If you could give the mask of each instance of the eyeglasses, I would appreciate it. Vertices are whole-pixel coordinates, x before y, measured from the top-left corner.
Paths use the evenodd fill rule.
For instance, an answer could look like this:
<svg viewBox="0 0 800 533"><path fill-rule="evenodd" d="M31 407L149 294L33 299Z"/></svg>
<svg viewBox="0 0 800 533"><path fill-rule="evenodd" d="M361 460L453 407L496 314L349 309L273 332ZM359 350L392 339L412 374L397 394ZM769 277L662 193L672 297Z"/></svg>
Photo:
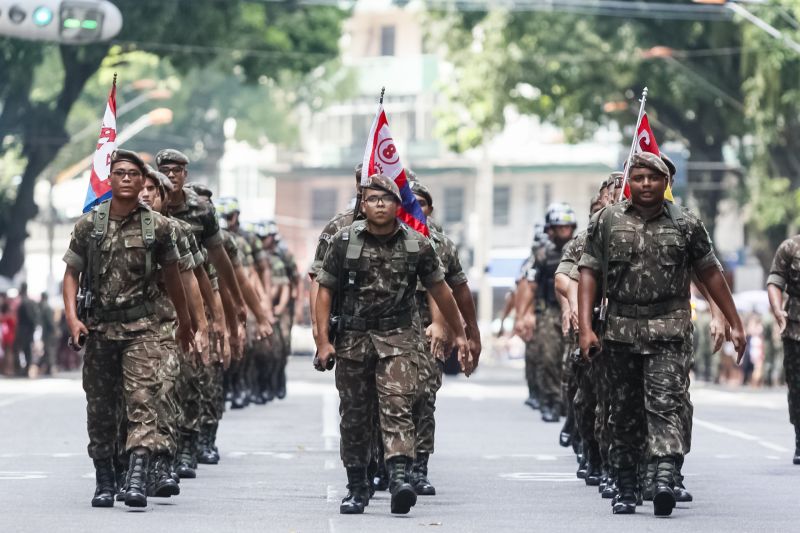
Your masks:
<svg viewBox="0 0 800 533"><path fill-rule="evenodd" d="M184 171L185 167L180 165L174 166L160 166L158 169L160 172L168 176L172 173L176 175Z"/></svg>
<svg viewBox="0 0 800 533"><path fill-rule="evenodd" d="M128 170L119 169L112 172L112 175L119 179L124 179L126 175L131 178L138 178L142 176L141 171L136 169Z"/></svg>
<svg viewBox="0 0 800 533"><path fill-rule="evenodd" d="M367 197L364 200L368 205L373 206L377 205L379 201L383 204L393 203L397 202L395 196L390 194L385 194L377 196L375 195Z"/></svg>

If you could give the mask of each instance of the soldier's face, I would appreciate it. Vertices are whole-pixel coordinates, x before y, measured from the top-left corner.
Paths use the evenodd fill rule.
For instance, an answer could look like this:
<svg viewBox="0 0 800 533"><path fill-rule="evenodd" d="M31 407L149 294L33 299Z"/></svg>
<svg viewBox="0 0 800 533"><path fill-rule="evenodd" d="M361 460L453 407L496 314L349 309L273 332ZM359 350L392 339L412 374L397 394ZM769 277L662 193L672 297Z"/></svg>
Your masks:
<svg viewBox="0 0 800 533"><path fill-rule="evenodd" d="M167 176L173 184L175 191L180 191L183 187L186 181L188 175L188 171L185 165L171 162L166 162L158 167L159 171Z"/></svg>
<svg viewBox="0 0 800 533"><path fill-rule="evenodd" d="M573 226L564 225L562 226L553 226L552 233L553 231L553 241L560 243L565 243L569 241L572 237L574 230Z"/></svg>
<svg viewBox="0 0 800 533"><path fill-rule="evenodd" d="M138 199L139 194L143 186L144 179L140 168L132 162L124 161L118 161L111 166L110 183L113 197L124 200L131 199Z"/></svg>
<svg viewBox="0 0 800 533"><path fill-rule="evenodd" d="M393 222L397 211L397 202L394 196L382 190L368 189L364 189L362 205L362 210L368 221L374 224L382 226Z"/></svg>
<svg viewBox="0 0 800 533"><path fill-rule="evenodd" d="M426 217L430 216L433 210L432 206L429 205L426 199L422 196L414 194L422 210Z"/></svg>
<svg viewBox="0 0 800 533"><path fill-rule="evenodd" d="M147 178L138 199L155 211L161 212L162 202L159 190L152 179Z"/></svg>
<svg viewBox="0 0 800 533"><path fill-rule="evenodd" d="M659 204L664 201L664 196L667 184L667 177L654 170L647 168L638 168L632 168L629 179L631 194L631 199L634 204L645 206L645 207Z"/></svg>

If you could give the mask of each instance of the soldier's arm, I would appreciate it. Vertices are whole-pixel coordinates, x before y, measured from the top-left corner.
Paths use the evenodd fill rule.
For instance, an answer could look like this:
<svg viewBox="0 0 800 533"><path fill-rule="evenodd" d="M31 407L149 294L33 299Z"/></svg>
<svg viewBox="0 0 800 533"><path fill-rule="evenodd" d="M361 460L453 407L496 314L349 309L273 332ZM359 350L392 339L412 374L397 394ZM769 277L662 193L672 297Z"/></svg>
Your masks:
<svg viewBox="0 0 800 533"><path fill-rule="evenodd" d="M220 278L220 283L230 292L233 303L236 307L238 316L240 321L246 321L246 316L245 301L230 259L224 249L221 242L208 247L208 251L209 259L216 269Z"/></svg>
<svg viewBox="0 0 800 533"><path fill-rule="evenodd" d="M77 296L79 284L79 272L73 267L68 265L64 275L62 287L62 293L64 301L66 322L74 344L78 346L78 338L81 333L88 336L88 328L77 318Z"/></svg>
<svg viewBox="0 0 800 533"><path fill-rule="evenodd" d="M220 285L219 292L224 312L225 319L228 330L228 337L233 359L239 361L243 355L244 342L245 332L244 323L239 320L238 308L231 294L224 285Z"/></svg>
<svg viewBox="0 0 800 533"><path fill-rule="evenodd" d="M431 324L427 327L425 332L430 344L431 353L437 357L444 357L448 340L448 329L446 320L435 301L429 292L425 291L425 295L431 314Z"/></svg>
<svg viewBox="0 0 800 533"><path fill-rule="evenodd" d="M272 328L261 306L257 296L252 287L248 279L247 273L242 265L238 265L234 269L238 284L241 288L243 296L248 307L256 318L259 328L258 334L262 338L272 334Z"/></svg>
<svg viewBox="0 0 800 533"><path fill-rule="evenodd" d="M262 307L263 311L268 323L271 324L275 322L275 318L273 314L273 309L271 305L271 299L267 297L267 295L262 284L262 279L256 268L250 267L252 268L247 269L249 273L249 278L250 284L255 292L256 296Z"/></svg>
<svg viewBox="0 0 800 533"><path fill-rule="evenodd" d="M316 339L317 353L321 368L325 368L329 359L335 355L335 349L329 340L329 323L331 312L333 296L333 292L330 288L320 285L317 294L317 300L315 308L318 327L318 334Z"/></svg>
<svg viewBox="0 0 800 533"><path fill-rule="evenodd" d="M184 351L188 351L192 349L194 342L194 332L191 327L191 316L188 307L187 300L177 263L172 263L162 264L162 272L164 277L164 281L169 297L175 308L178 319L178 326L176 330L176 339Z"/></svg>
<svg viewBox="0 0 800 533"><path fill-rule="evenodd" d="M203 304L203 298L197 280L193 271L182 271L180 274L187 300L192 323L195 330L194 340L196 353L198 354L203 364L209 365L209 348L208 325Z"/></svg>
<svg viewBox="0 0 800 533"><path fill-rule="evenodd" d="M767 281L767 289L771 310L781 333L783 333L787 325L788 314L783 307L783 293L786 287L786 281L790 262L787 258L791 255L787 253L788 241L781 244L776 252Z"/></svg>
<svg viewBox="0 0 800 533"><path fill-rule="evenodd" d="M721 310L711 296L708 290L693 270L693 281L698 290L709 305L709 309L711 316L711 320L709 324L709 331L713 342L712 349L712 355L721 349L722 345L726 338L730 336L729 332L730 328Z"/></svg>
<svg viewBox="0 0 800 533"><path fill-rule="evenodd" d="M466 325L465 332L470 346L470 351L475 361L476 367L482 350L481 334L478 324L474 300L469 285L465 282L452 287L453 296L463 319Z"/></svg>
<svg viewBox="0 0 800 533"><path fill-rule="evenodd" d="M444 281L440 281L427 287L428 292L438 306L445 318L451 330L454 334L453 343L458 350L459 354L459 359L463 371L467 377L472 373L475 363L470 354L465 332L461 320L461 316L451 291Z"/></svg>
<svg viewBox="0 0 800 533"><path fill-rule="evenodd" d="M194 273L203 301L211 319L209 326L209 340L211 341L214 352L218 354L222 353L228 348L227 343L227 332L225 324L225 318L219 293L213 289L211 282L205 269L202 264L194 269Z"/></svg>
<svg viewBox="0 0 800 533"><path fill-rule="evenodd" d="M277 295L278 299L278 303L275 307L275 314L280 315L285 311L290 299L291 292L291 288L288 283L284 283L279 286Z"/></svg>

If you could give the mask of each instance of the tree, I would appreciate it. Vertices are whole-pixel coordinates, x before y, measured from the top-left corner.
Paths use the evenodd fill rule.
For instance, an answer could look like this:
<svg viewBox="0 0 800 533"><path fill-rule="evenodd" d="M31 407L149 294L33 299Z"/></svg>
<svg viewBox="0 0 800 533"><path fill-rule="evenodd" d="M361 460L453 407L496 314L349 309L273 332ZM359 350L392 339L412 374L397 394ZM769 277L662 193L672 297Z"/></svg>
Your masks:
<svg viewBox="0 0 800 533"><path fill-rule="evenodd" d="M275 79L285 72L305 73L336 56L344 12L337 8L321 6L301 7L294 2L220 2L212 0L198 0L190 3L158 0L116 0L126 22L119 38L121 51L146 50L169 62L181 74L200 66L213 64L223 72L238 72L251 83L264 77ZM88 81L95 75L108 55L111 45L103 43L74 47L0 39L0 115L0 138L12 138L0 145L0 155L11 149L18 149L27 162L8 217L11 223L0 226L0 237L6 240L0 264L0 275L11 277L23 266L27 222L38 213L32 196L36 179L69 140L67 124L71 111L82 94ZM55 61L57 68L43 68L46 61ZM46 77L49 83L39 83Z"/></svg>

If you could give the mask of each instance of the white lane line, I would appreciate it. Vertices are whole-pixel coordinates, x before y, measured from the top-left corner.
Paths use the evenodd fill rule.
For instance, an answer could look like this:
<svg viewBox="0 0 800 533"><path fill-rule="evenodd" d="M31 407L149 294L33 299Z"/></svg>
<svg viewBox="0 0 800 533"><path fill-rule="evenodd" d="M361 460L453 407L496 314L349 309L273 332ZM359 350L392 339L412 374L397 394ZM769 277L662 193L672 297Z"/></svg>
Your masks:
<svg viewBox="0 0 800 533"><path fill-rule="evenodd" d="M334 519L332 518L331 517L328 521L328 529L329 533L336 533L336 529Z"/></svg>
<svg viewBox="0 0 800 533"><path fill-rule="evenodd" d="M756 443L770 450L784 453L789 451L787 448L767 441L762 439L758 436L732 429L694 417L693 423L700 426L715 432L727 435L744 440Z"/></svg>
<svg viewBox="0 0 800 533"><path fill-rule="evenodd" d="M332 485L328 485L327 488L327 502L330 503L335 503L337 500L337 489Z"/></svg>
<svg viewBox="0 0 800 533"><path fill-rule="evenodd" d="M22 400L36 396L40 396L38 394L36 395L27 395L13 396L0 401L0 407L5 407L16 403Z"/></svg>
<svg viewBox="0 0 800 533"><path fill-rule="evenodd" d="M326 451L334 451L339 439L339 429L338 396L331 394L323 394L322 413L323 429L322 436L324 440L324 446Z"/></svg>

